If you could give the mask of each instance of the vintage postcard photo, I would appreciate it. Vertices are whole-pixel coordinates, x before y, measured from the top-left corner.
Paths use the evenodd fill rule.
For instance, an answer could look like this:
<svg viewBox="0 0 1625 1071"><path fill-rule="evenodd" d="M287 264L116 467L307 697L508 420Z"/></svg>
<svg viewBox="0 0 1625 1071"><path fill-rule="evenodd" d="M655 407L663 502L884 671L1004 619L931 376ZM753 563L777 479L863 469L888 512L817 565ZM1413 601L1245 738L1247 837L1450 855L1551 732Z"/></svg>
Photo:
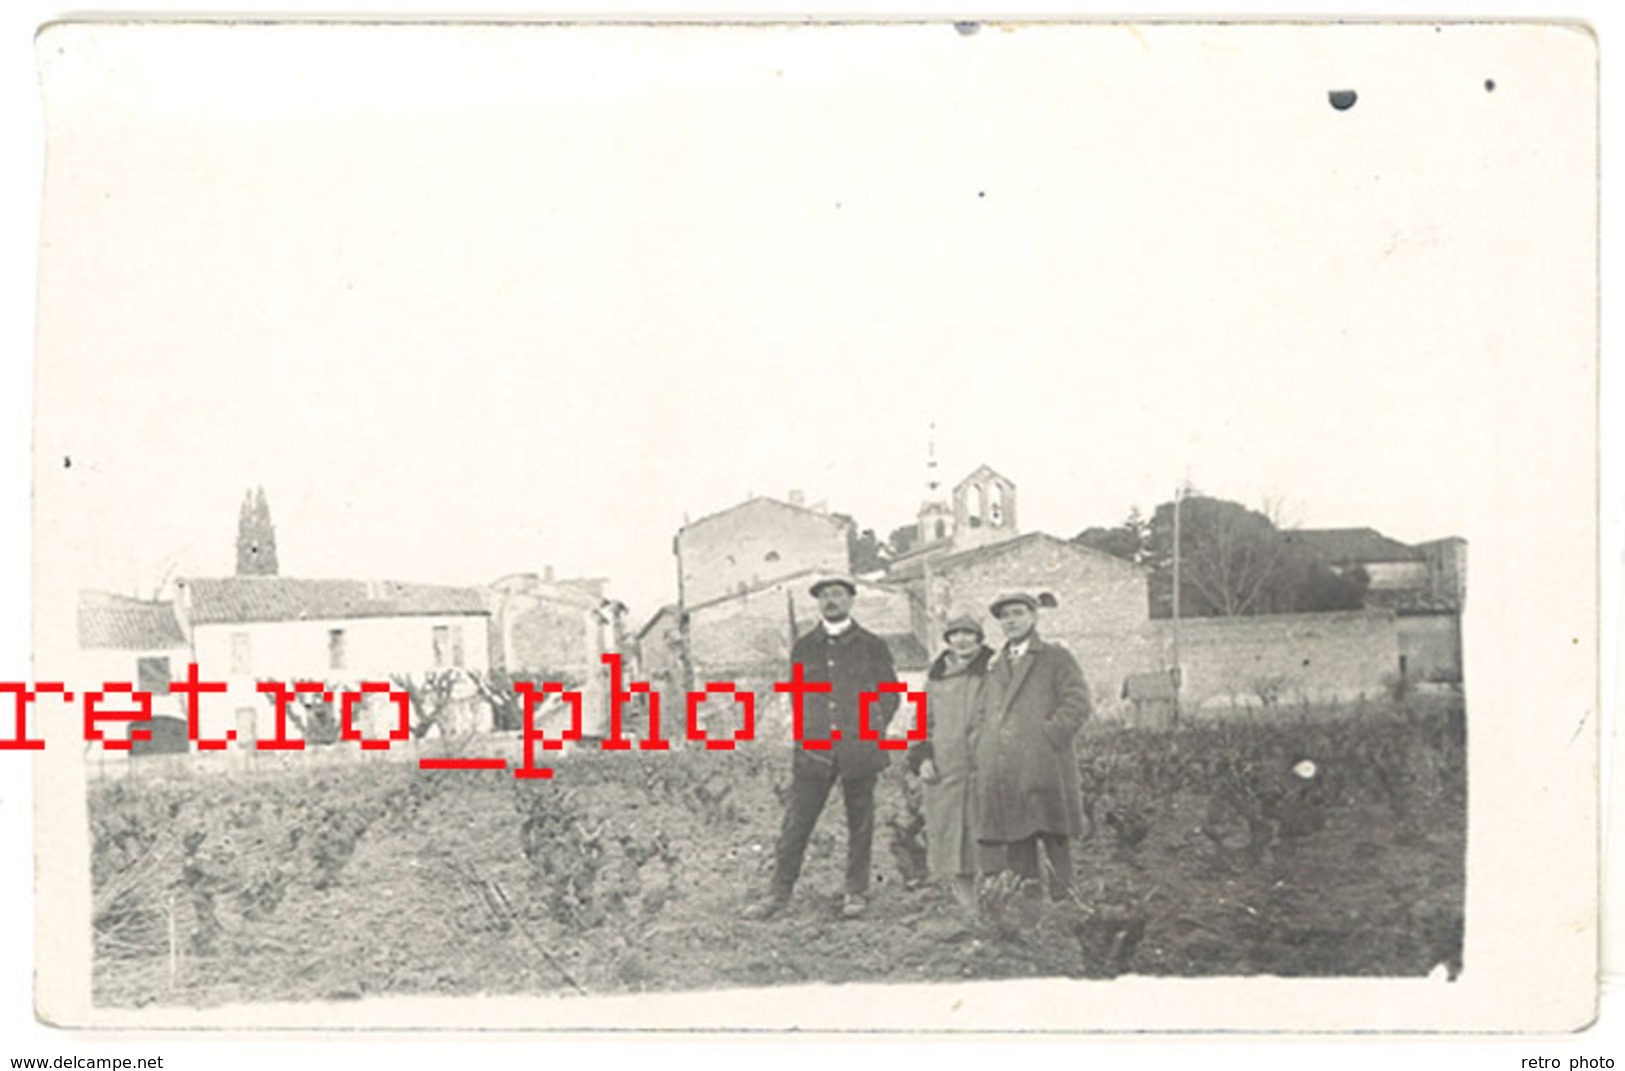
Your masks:
<svg viewBox="0 0 1625 1071"><path fill-rule="evenodd" d="M36 764L37 1007L51 1024L124 1028L383 1027L862 1031L1573 1030L1592 1019L1597 995L1597 41L1581 26L1536 23L1246 24L1063 22L400 24L67 21L37 38L47 137L35 401L35 679L8 683L7 762Z"/></svg>

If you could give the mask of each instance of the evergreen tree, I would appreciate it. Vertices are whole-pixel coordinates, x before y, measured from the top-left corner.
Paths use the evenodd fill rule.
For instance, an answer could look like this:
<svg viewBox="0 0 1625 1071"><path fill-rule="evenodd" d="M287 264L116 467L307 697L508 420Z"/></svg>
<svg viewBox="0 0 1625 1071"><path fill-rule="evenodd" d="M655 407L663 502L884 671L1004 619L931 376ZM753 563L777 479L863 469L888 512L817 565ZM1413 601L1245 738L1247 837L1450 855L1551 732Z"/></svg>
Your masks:
<svg viewBox="0 0 1625 1071"><path fill-rule="evenodd" d="M275 532L263 486L245 494L239 513L236 575L241 576L275 576L278 572Z"/></svg>

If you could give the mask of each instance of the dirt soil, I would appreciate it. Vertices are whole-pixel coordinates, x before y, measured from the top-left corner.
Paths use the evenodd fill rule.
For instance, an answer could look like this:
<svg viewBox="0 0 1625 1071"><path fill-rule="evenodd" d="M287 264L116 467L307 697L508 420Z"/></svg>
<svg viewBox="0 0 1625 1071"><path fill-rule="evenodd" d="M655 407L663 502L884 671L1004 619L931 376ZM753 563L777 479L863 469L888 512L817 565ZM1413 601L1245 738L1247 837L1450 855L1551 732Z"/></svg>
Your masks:
<svg viewBox="0 0 1625 1071"><path fill-rule="evenodd" d="M1191 732L1094 731L1079 741L1092 834L1076 848L1076 896L1054 903L1004 881L985 882L978 910L964 910L924 876L917 785L895 762L878 787L874 887L869 916L852 922L838 918L845 835L841 806L833 796L810 846L803 879L787 912L767 922L739 921L738 911L763 889L789 776L789 752L761 745L734 752L578 753L563 757L554 780L521 782L498 771L421 772L403 764L372 764L245 778L130 779L92 785L93 878L97 898L94 994L99 1005L134 1005L361 998L372 995L648 991L829 982L917 982L1050 976L1174 975L1390 976L1461 970L1465 833L1464 751L1453 721L1396 715L1351 726L1311 723Z"/></svg>

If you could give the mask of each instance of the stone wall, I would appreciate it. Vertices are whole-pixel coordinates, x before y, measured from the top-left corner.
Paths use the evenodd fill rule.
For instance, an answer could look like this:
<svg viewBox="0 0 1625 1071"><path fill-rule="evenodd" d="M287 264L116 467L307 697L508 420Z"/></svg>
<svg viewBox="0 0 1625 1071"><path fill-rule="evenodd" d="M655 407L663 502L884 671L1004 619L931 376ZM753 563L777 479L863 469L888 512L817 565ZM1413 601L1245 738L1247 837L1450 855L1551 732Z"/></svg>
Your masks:
<svg viewBox="0 0 1625 1071"><path fill-rule="evenodd" d="M1421 551L1428 564L1432 586L1430 594L1435 603L1461 610L1465 602L1467 559L1467 543L1459 537L1450 537L1417 545L1417 550Z"/></svg>
<svg viewBox="0 0 1625 1071"><path fill-rule="evenodd" d="M600 652L589 611L579 606L525 596L514 596L498 621L504 631L504 667L515 673L581 670L596 663Z"/></svg>
<svg viewBox="0 0 1625 1071"><path fill-rule="evenodd" d="M994 597L1012 590L1053 594L1058 606L1040 611L1040 633L1052 637L1119 636L1142 629L1149 619L1147 577L1142 569L1105 554L1048 537L1026 537L945 564L935 579L931 611L935 620L934 637L952 612L962 607L979 616L993 639L1000 635L988 609Z"/></svg>
<svg viewBox="0 0 1625 1071"><path fill-rule="evenodd" d="M683 601L689 608L778 578L808 570L847 572L850 565L845 525L829 515L761 497L688 525L676 535Z"/></svg>
<svg viewBox="0 0 1625 1071"><path fill-rule="evenodd" d="M1447 682L1462 680L1461 648L1459 616L1452 613L1405 615L1398 618L1399 650L1405 661L1405 671L1413 680Z"/></svg>
<svg viewBox="0 0 1625 1071"><path fill-rule="evenodd" d="M1345 701L1382 695L1399 670L1400 640L1396 617L1390 611L1358 611L1341 613L1245 616L1222 618L1186 618L1179 623L1179 660L1183 669L1182 711L1189 714L1251 708L1277 703L1283 705ZM1173 622L1160 619L1154 623L1163 645L1162 657L1171 666L1173 657Z"/></svg>

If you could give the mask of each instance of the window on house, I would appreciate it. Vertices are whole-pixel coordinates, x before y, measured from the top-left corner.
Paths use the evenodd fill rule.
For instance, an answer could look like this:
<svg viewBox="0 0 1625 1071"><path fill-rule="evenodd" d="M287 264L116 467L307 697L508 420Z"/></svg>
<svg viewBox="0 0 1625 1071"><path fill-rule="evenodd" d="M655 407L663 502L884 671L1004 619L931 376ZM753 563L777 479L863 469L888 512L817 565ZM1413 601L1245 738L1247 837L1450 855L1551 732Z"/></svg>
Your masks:
<svg viewBox="0 0 1625 1071"><path fill-rule="evenodd" d="M167 656L139 658L137 664L138 690L159 697L168 695L171 681L170 662Z"/></svg>
<svg viewBox="0 0 1625 1071"><path fill-rule="evenodd" d="M435 668L463 667L464 663L464 654L463 637L461 626L439 625L432 628L433 658Z"/></svg>
<svg viewBox="0 0 1625 1071"><path fill-rule="evenodd" d="M944 519L938 519L935 523L935 539L940 540L946 537L946 525Z"/></svg>
<svg viewBox="0 0 1625 1071"><path fill-rule="evenodd" d="M331 629L328 634L328 661L330 669L341 670L346 668L346 637L344 629Z"/></svg>
<svg viewBox="0 0 1625 1071"><path fill-rule="evenodd" d="M765 556L765 561L771 563L780 561L780 554L775 550L770 550Z"/></svg>
<svg viewBox="0 0 1625 1071"><path fill-rule="evenodd" d="M251 638L249 632L233 632L231 636L231 666L233 674L240 675L246 675L252 673Z"/></svg>

